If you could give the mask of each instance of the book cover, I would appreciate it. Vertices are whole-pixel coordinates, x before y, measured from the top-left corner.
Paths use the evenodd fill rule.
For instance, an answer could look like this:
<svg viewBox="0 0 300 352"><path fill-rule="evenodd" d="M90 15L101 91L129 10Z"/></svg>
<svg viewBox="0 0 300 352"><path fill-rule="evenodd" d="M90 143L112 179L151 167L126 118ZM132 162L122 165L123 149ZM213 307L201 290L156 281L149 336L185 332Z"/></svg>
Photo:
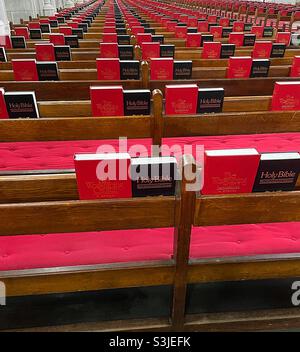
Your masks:
<svg viewBox="0 0 300 352"><path fill-rule="evenodd" d="M284 57L286 48L286 44L280 43L274 43L272 44L272 48L271 55L269 55L273 58L278 57Z"/></svg>
<svg viewBox="0 0 300 352"><path fill-rule="evenodd" d="M183 61L174 60L173 73L173 78L174 80L178 80L191 79L192 77L192 60L181 60Z"/></svg>
<svg viewBox="0 0 300 352"><path fill-rule="evenodd" d="M130 45L130 36L125 34L126 35L117 35L117 43L120 45Z"/></svg>
<svg viewBox="0 0 300 352"><path fill-rule="evenodd" d="M229 59L229 63L227 71L227 78L249 78L251 70L252 64L252 58L250 57L230 57Z"/></svg>
<svg viewBox="0 0 300 352"><path fill-rule="evenodd" d="M100 43L100 57L103 58L118 58L119 56L119 50L118 45L115 41L115 43L111 43L105 42L107 43Z"/></svg>
<svg viewBox="0 0 300 352"><path fill-rule="evenodd" d="M117 43L118 37L116 33L103 33L102 42L105 43Z"/></svg>
<svg viewBox="0 0 300 352"><path fill-rule="evenodd" d="M234 56L235 52L235 45L233 44L223 44L222 43L221 48L220 58L225 59L223 58L228 58L232 56Z"/></svg>
<svg viewBox="0 0 300 352"><path fill-rule="evenodd" d="M15 27L14 29L16 37L17 36L21 36L25 38L27 41L29 38L29 31L27 27Z"/></svg>
<svg viewBox="0 0 300 352"><path fill-rule="evenodd" d="M173 71L174 63L173 58L153 58L152 60L151 58L150 75L150 79L153 80L172 80L173 78Z"/></svg>
<svg viewBox="0 0 300 352"><path fill-rule="evenodd" d="M198 32L207 32L209 31L208 22L209 21L200 21L202 22L198 22Z"/></svg>
<svg viewBox="0 0 300 352"><path fill-rule="evenodd" d="M172 157L156 157L148 158L143 157L139 158L132 158L131 163L132 192L133 197L160 196L171 196L175 195L177 174L178 168L176 158Z"/></svg>
<svg viewBox="0 0 300 352"><path fill-rule="evenodd" d="M150 90L145 89L147 90L125 90L123 91L124 95L124 115L126 116L141 115L150 115L150 107L151 95Z"/></svg>
<svg viewBox="0 0 300 352"><path fill-rule="evenodd" d="M60 33L53 33L49 34L49 39L50 43L53 43L55 45L65 45L65 38L64 34Z"/></svg>
<svg viewBox="0 0 300 352"><path fill-rule="evenodd" d="M77 36L75 35L66 35L65 37L64 35L65 45L70 46L70 48L79 48L79 41Z"/></svg>
<svg viewBox="0 0 300 352"><path fill-rule="evenodd" d="M134 50L133 45L118 45L118 53L120 60L133 60L134 58Z"/></svg>
<svg viewBox="0 0 300 352"><path fill-rule="evenodd" d="M136 35L137 43L137 44L141 45L142 43L147 42L152 42L152 35L149 33L139 33Z"/></svg>
<svg viewBox="0 0 300 352"><path fill-rule="evenodd" d="M264 27L262 26L252 26L251 31L251 33L256 35L256 38L261 38L263 37Z"/></svg>
<svg viewBox="0 0 300 352"><path fill-rule="evenodd" d="M251 78L262 77L268 77L268 74L270 66L270 60L268 59L253 59L252 64L252 66L250 76Z"/></svg>
<svg viewBox="0 0 300 352"><path fill-rule="evenodd" d="M40 23L40 28L42 33L49 33L51 32L50 25L49 23Z"/></svg>
<svg viewBox="0 0 300 352"><path fill-rule="evenodd" d="M173 44L164 44L160 45L160 57L163 58L174 58L175 52L175 45Z"/></svg>
<svg viewBox="0 0 300 352"><path fill-rule="evenodd" d="M211 26L210 29L210 33L213 35L214 39L218 39L222 38L223 29L222 26Z"/></svg>
<svg viewBox="0 0 300 352"><path fill-rule="evenodd" d="M5 49L4 47L0 47L0 62L7 62L7 58Z"/></svg>
<svg viewBox="0 0 300 352"><path fill-rule="evenodd" d="M37 39L42 39L42 34L40 29L29 29L30 37L30 39L34 40Z"/></svg>
<svg viewBox="0 0 300 352"><path fill-rule="evenodd" d="M209 34L202 34L201 37L201 47L203 46L205 42L213 42L214 38L213 39L213 35Z"/></svg>
<svg viewBox="0 0 300 352"><path fill-rule="evenodd" d="M152 42L157 42L161 44L164 44L164 35L158 35L154 34L156 35L152 35Z"/></svg>
<svg viewBox="0 0 300 352"><path fill-rule="evenodd" d="M276 82L275 84L272 98L271 109L276 111L287 110L295 111L300 109L300 82Z"/></svg>
<svg viewBox="0 0 300 352"><path fill-rule="evenodd" d="M56 20L49 20L50 27L53 28L57 28L58 26L58 21Z"/></svg>
<svg viewBox="0 0 300 352"><path fill-rule="evenodd" d="M120 80L120 62L119 58L97 58L96 61L98 77L98 80Z"/></svg>
<svg viewBox="0 0 300 352"><path fill-rule="evenodd" d="M251 32L253 25L252 23L245 23L244 26L244 32Z"/></svg>
<svg viewBox="0 0 300 352"><path fill-rule="evenodd" d="M248 149L208 150L204 153L204 184L201 193L205 195L229 194L246 193L251 193L256 175L260 159L260 156L256 149L250 148Z"/></svg>
<svg viewBox="0 0 300 352"><path fill-rule="evenodd" d="M293 191L295 187L299 175L300 169L300 154L297 152L283 152L279 153L275 152L276 153L262 153L256 177L253 188L253 192L278 191Z"/></svg>
<svg viewBox="0 0 300 352"><path fill-rule="evenodd" d="M229 27L229 18L223 17L221 19L220 17L219 24L220 26L225 27Z"/></svg>
<svg viewBox="0 0 300 352"><path fill-rule="evenodd" d="M270 38L272 38L274 34L274 30L272 26L267 26L265 27L264 28L263 33L263 37Z"/></svg>
<svg viewBox="0 0 300 352"><path fill-rule="evenodd" d="M140 64L138 60L121 60L120 63L120 79L122 80L126 80L130 79L139 80L140 78Z"/></svg>
<svg viewBox="0 0 300 352"><path fill-rule="evenodd" d="M187 34L192 33L197 33L197 27L187 27Z"/></svg>
<svg viewBox="0 0 300 352"><path fill-rule="evenodd" d="M290 77L300 77L300 56L294 56L291 69L290 72Z"/></svg>
<svg viewBox="0 0 300 352"><path fill-rule="evenodd" d="M14 74L14 80L17 81L37 81L39 80L36 66L36 60L34 59L15 59L13 60L12 61L12 66Z"/></svg>
<svg viewBox="0 0 300 352"><path fill-rule="evenodd" d="M198 98L197 113L218 113L222 112L224 99L224 95L225 93L223 88L199 88L198 91Z"/></svg>
<svg viewBox="0 0 300 352"><path fill-rule="evenodd" d="M54 48L55 52L55 61L71 61L71 53L70 46L66 45L62 46L63 45L59 46L55 46Z"/></svg>
<svg viewBox="0 0 300 352"><path fill-rule="evenodd" d="M130 156L126 153L110 153L102 154L75 154L74 161L79 198L82 200L103 199L122 198L132 198L132 193L131 180L129 176L130 162Z"/></svg>
<svg viewBox="0 0 300 352"><path fill-rule="evenodd" d="M4 97L5 92L4 88L0 88L0 119L5 119L9 118Z"/></svg>
<svg viewBox="0 0 300 352"><path fill-rule="evenodd" d="M36 56L36 60L39 61L55 61L55 52L54 45L51 43L47 43L43 44L36 44L35 46Z"/></svg>
<svg viewBox="0 0 300 352"><path fill-rule="evenodd" d="M84 39L83 29L81 28L72 28L72 35L76 35L78 38L79 39Z"/></svg>
<svg viewBox="0 0 300 352"><path fill-rule="evenodd" d="M175 28L175 34L176 38L178 38L185 39L187 36L187 27L185 26L178 26L178 24Z"/></svg>
<svg viewBox="0 0 300 352"><path fill-rule="evenodd" d="M92 111L92 115L95 117L106 116L124 116L124 107L123 90L122 86L106 86L108 87L102 86L100 87L96 86L91 86L90 91Z"/></svg>
<svg viewBox="0 0 300 352"><path fill-rule="evenodd" d="M229 38L230 32L231 34L233 30L232 27L223 27L222 30L222 37L225 38Z"/></svg>
<svg viewBox="0 0 300 352"><path fill-rule="evenodd" d="M59 80L58 67L56 62L37 62L37 68L38 76L40 81L57 81Z"/></svg>
<svg viewBox="0 0 300 352"><path fill-rule="evenodd" d="M255 44L256 39L256 35L254 34L249 33L245 33L244 36L244 40L243 45L246 46L254 46Z"/></svg>
<svg viewBox="0 0 300 352"><path fill-rule="evenodd" d="M127 35L127 31L126 28L116 28L116 32L118 36L121 35Z"/></svg>
<svg viewBox="0 0 300 352"><path fill-rule="evenodd" d="M159 58L160 56L160 43L156 42L152 42L148 43L142 43L141 46L142 52L142 56L143 60L147 60L153 58Z"/></svg>
<svg viewBox="0 0 300 352"><path fill-rule="evenodd" d="M231 34L230 32L229 39L229 44L234 44L238 47L243 46L244 42L244 33L240 33L232 32Z"/></svg>
<svg viewBox="0 0 300 352"><path fill-rule="evenodd" d="M204 42L203 45L202 55L202 59L218 59L220 58L221 50L221 42Z"/></svg>
<svg viewBox="0 0 300 352"><path fill-rule="evenodd" d="M61 26L59 29L59 31L60 33L66 35L64 36L68 35L72 35L72 27L66 26Z"/></svg>
<svg viewBox="0 0 300 352"><path fill-rule="evenodd" d="M188 84L184 85L165 85L165 113L168 115L181 115L196 114L197 109L198 91L198 86L195 84Z"/></svg>
<svg viewBox="0 0 300 352"><path fill-rule="evenodd" d="M23 36L11 36L11 40L12 48L15 49L24 49L26 48L26 44L25 37Z"/></svg>
<svg viewBox="0 0 300 352"><path fill-rule="evenodd" d="M244 32L244 22L240 21L235 21L233 24L233 32Z"/></svg>
<svg viewBox="0 0 300 352"><path fill-rule="evenodd" d="M9 117L14 119L17 118L39 118L39 114L35 94L34 92L5 92L4 96L7 110Z"/></svg>
<svg viewBox="0 0 300 352"><path fill-rule="evenodd" d="M187 35L187 39L186 46L189 47L200 47L201 45L201 33L188 33Z"/></svg>
<svg viewBox="0 0 300 352"><path fill-rule="evenodd" d="M88 31L88 24L86 23L79 23L78 26L78 28L83 30L84 33L87 33Z"/></svg>
<svg viewBox="0 0 300 352"><path fill-rule="evenodd" d="M253 59L265 59L270 58L272 50L272 42L270 41L256 41L253 49L252 54Z"/></svg>
<svg viewBox="0 0 300 352"><path fill-rule="evenodd" d="M29 22L28 24L28 28L31 29L40 29L40 23L38 22Z"/></svg>
<svg viewBox="0 0 300 352"><path fill-rule="evenodd" d="M287 46L291 45L290 44L291 38L291 32L278 32L276 36L276 38L275 42L277 43L281 43L286 45Z"/></svg>

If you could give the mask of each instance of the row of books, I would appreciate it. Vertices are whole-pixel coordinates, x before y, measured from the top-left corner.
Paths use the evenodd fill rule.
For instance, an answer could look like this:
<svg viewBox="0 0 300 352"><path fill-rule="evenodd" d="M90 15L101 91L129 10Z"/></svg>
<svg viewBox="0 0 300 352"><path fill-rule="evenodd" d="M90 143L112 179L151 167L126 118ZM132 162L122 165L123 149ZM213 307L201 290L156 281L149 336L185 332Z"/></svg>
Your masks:
<svg viewBox="0 0 300 352"><path fill-rule="evenodd" d="M11 61L14 75L14 81L51 81L49 80L55 81L59 80L58 66L56 61L48 62L44 61L38 62L34 59L15 59Z"/></svg>
<svg viewBox="0 0 300 352"><path fill-rule="evenodd" d="M178 165L175 157L149 157L131 158L128 153L112 153L102 154L75 154L74 160L79 197L83 200L93 199L122 198L156 196L171 196L175 194L176 188L176 183L179 179ZM233 194L259 192L294 191L300 171L300 152L286 152L260 153L254 148L248 149L208 150L204 152L202 167L203 179L203 184L197 187L203 195Z"/></svg>

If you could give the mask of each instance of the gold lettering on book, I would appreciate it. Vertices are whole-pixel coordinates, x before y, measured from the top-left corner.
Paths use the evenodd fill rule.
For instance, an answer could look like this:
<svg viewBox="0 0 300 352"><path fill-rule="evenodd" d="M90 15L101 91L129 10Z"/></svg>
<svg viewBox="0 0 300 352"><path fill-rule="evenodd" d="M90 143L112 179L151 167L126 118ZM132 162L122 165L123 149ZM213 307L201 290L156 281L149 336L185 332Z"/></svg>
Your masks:
<svg viewBox="0 0 300 352"><path fill-rule="evenodd" d="M105 100L100 103L96 104L97 108L100 112L101 114L110 115L114 115L116 113L117 109L117 106L111 101Z"/></svg>
<svg viewBox="0 0 300 352"><path fill-rule="evenodd" d="M279 99L281 106L284 109L295 109L298 105L299 107L299 100L294 97L295 96L290 95L286 95L285 97Z"/></svg>

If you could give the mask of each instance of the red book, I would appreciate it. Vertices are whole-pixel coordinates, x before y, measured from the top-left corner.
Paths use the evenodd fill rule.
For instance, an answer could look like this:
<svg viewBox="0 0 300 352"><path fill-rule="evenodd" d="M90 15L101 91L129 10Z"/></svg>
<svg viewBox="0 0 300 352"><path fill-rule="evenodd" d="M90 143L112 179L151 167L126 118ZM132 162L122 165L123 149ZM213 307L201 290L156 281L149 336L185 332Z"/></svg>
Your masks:
<svg viewBox="0 0 300 352"><path fill-rule="evenodd" d="M233 32L229 34L229 44L234 44L238 47L239 46L243 46L244 40L244 33L239 33Z"/></svg>
<svg viewBox="0 0 300 352"><path fill-rule="evenodd" d="M209 15L207 19L208 21L208 23L216 23L217 21L217 16L215 15Z"/></svg>
<svg viewBox="0 0 300 352"><path fill-rule="evenodd" d="M94 117L107 116L124 116L124 107L123 90L122 86L104 86L100 87L96 86L91 86L90 91L92 114Z"/></svg>
<svg viewBox="0 0 300 352"><path fill-rule="evenodd" d="M251 33L256 35L256 38L262 38L263 36L264 27L262 26L253 26L251 30Z"/></svg>
<svg viewBox="0 0 300 352"><path fill-rule="evenodd" d="M249 78L251 70L252 64L252 58L250 57L230 57L229 60L229 64L227 72L227 78Z"/></svg>
<svg viewBox="0 0 300 352"><path fill-rule="evenodd" d="M195 84L188 84L184 85L165 85L165 111L167 115L185 115L196 114L197 109L198 91L198 86Z"/></svg>
<svg viewBox="0 0 300 352"><path fill-rule="evenodd" d="M137 35L139 33L144 33L144 27L142 26L132 26L132 33L133 35Z"/></svg>
<svg viewBox="0 0 300 352"><path fill-rule="evenodd" d="M200 32L207 32L209 31L208 26L208 21L200 21L202 22L198 22L198 26L197 31Z"/></svg>
<svg viewBox="0 0 300 352"><path fill-rule="evenodd" d="M271 53L272 49L272 42L270 41L256 41L253 49L252 54L253 59L266 59L270 58Z"/></svg>
<svg viewBox="0 0 300 352"><path fill-rule="evenodd" d="M173 78L173 72L174 62L173 58L153 58L155 59L151 59L151 64L150 79L153 80L172 80Z"/></svg>
<svg viewBox="0 0 300 352"><path fill-rule="evenodd" d="M28 28L31 29L40 29L40 23L38 22L29 22L28 24Z"/></svg>
<svg viewBox="0 0 300 352"><path fill-rule="evenodd" d="M203 45L202 55L202 59L218 59L220 58L221 50L221 46L222 46L221 42L204 42Z"/></svg>
<svg viewBox="0 0 300 352"><path fill-rule="evenodd" d="M117 34L115 33L103 33L102 42L105 43L117 43Z"/></svg>
<svg viewBox="0 0 300 352"><path fill-rule="evenodd" d="M54 44L52 43L45 43L43 44L35 44L36 56L36 60L39 61L56 61L55 54Z"/></svg>
<svg viewBox="0 0 300 352"><path fill-rule="evenodd" d="M300 82L276 82L274 88L272 99L271 110L279 111L282 110L291 110L293 111L300 110Z"/></svg>
<svg viewBox="0 0 300 352"><path fill-rule="evenodd" d="M67 35L72 35L72 27L68 26L69 27L64 26L66 27L61 27L59 28L59 32L63 34L69 36Z"/></svg>
<svg viewBox="0 0 300 352"><path fill-rule="evenodd" d="M235 21L233 24L233 32L244 32L244 22L240 21Z"/></svg>
<svg viewBox="0 0 300 352"><path fill-rule="evenodd" d="M114 26L107 26L103 27L103 33L116 33L116 27Z"/></svg>
<svg viewBox="0 0 300 352"><path fill-rule="evenodd" d="M68 26L75 29L76 28L78 28L78 23L72 22L68 22L68 24L67 22Z"/></svg>
<svg viewBox="0 0 300 352"><path fill-rule="evenodd" d="M143 43L141 44L142 54L142 59L145 60L152 58L159 58L160 56L160 43L158 42L151 42L149 43Z"/></svg>
<svg viewBox="0 0 300 352"><path fill-rule="evenodd" d="M291 68L290 73L290 77L300 77L300 56L295 56L293 59L292 67Z"/></svg>
<svg viewBox="0 0 300 352"><path fill-rule="evenodd" d="M37 70L36 65L36 60L34 59L20 59L16 60L12 60L12 66L14 74L14 80L17 81L38 81L39 79Z"/></svg>
<svg viewBox="0 0 300 352"><path fill-rule="evenodd" d="M189 47L200 47L201 45L201 33L188 33L187 35L187 39L186 46Z"/></svg>
<svg viewBox="0 0 300 352"><path fill-rule="evenodd" d="M181 38L183 39L187 37L187 27L185 26L176 26L175 29L175 34L176 38Z"/></svg>
<svg viewBox="0 0 300 352"><path fill-rule="evenodd" d="M120 80L120 62L118 58L101 58L96 60L97 70L98 80Z"/></svg>
<svg viewBox="0 0 300 352"><path fill-rule="evenodd" d="M152 42L152 37L151 33L138 33L136 36L137 40L137 44L141 45L142 43L147 42Z"/></svg>
<svg viewBox="0 0 300 352"><path fill-rule="evenodd" d="M177 25L177 22L169 21L168 21L166 25L166 26L168 30L168 31L173 32L175 32L175 29Z"/></svg>
<svg viewBox="0 0 300 352"><path fill-rule="evenodd" d="M197 27L198 23L197 18L189 18L187 22L189 28L190 27Z"/></svg>
<svg viewBox="0 0 300 352"><path fill-rule="evenodd" d="M253 147L248 149L239 149L217 150L205 151L204 158L204 181L201 193L205 195L227 194L246 193L251 193L254 183L260 159L260 155Z"/></svg>
<svg viewBox="0 0 300 352"><path fill-rule="evenodd" d="M223 30L222 26L211 26L210 28L210 32L214 37L214 39L220 39L222 36L222 30Z"/></svg>
<svg viewBox="0 0 300 352"><path fill-rule="evenodd" d="M117 58L119 57L118 44L116 43L100 43L100 54L101 58Z"/></svg>
<svg viewBox="0 0 300 352"><path fill-rule="evenodd" d="M9 118L4 97L5 92L3 88L0 88L0 119L5 119Z"/></svg>
<svg viewBox="0 0 300 352"><path fill-rule="evenodd" d="M55 45L65 45L65 35L62 33L51 33L53 34L49 34L49 39L50 43L53 43Z"/></svg>
<svg viewBox="0 0 300 352"><path fill-rule="evenodd" d="M282 43L287 45L285 46L289 46L290 44L291 36L291 32L278 32L276 36L276 38L275 42L278 43Z"/></svg>
<svg viewBox="0 0 300 352"><path fill-rule="evenodd" d="M130 170L130 155L127 153L108 153L102 154L75 154L74 160L79 198L82 200L103 199L120 198L132 198L132 192L131 179L128 170Z"/></svg>
<svg viewBox="0 0 300 352"><path fill-rule="evenodd" d="M29 31L27 27L17 27L14 29L16 36L23 36L26 40L29 39Z"/></svg>
<svg viewBox="0 0 300 352"><path fill-rule="evenodd" d="M225 27L229 27L229 18L225 18L224 16L224 18L220 18L219 23L220 26Z"/></svg>
<svg viewBox="0 0 300 352"><path fill-rule="evenodd" d="M0 35L0 46L4 47L6 49L11 49L12 47L11 39L10 36L6 35Z"/></svg>

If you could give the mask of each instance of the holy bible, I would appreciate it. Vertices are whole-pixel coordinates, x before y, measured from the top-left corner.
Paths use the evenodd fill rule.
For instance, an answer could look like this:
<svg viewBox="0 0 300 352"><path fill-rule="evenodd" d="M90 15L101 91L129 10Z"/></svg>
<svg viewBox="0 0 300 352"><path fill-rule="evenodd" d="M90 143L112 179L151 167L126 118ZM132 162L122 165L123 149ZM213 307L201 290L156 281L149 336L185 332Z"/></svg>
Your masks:
<svg viewBox="0 0 300 352"><path fill-rule="evenodd" d="M150 90L146 89L142 89L138 90L125 90L123 91L124 103L124 115L126 116L141 115L150 115L150 107L151 95Z"/></svg>
<svg viewBox="0 0 300 352"><path fill-rule="evenodd" d="M14 119L17 118L39 118L39 114L35 94L34 92L6 92L4 95L7 110L9 117Z"/></svg>

